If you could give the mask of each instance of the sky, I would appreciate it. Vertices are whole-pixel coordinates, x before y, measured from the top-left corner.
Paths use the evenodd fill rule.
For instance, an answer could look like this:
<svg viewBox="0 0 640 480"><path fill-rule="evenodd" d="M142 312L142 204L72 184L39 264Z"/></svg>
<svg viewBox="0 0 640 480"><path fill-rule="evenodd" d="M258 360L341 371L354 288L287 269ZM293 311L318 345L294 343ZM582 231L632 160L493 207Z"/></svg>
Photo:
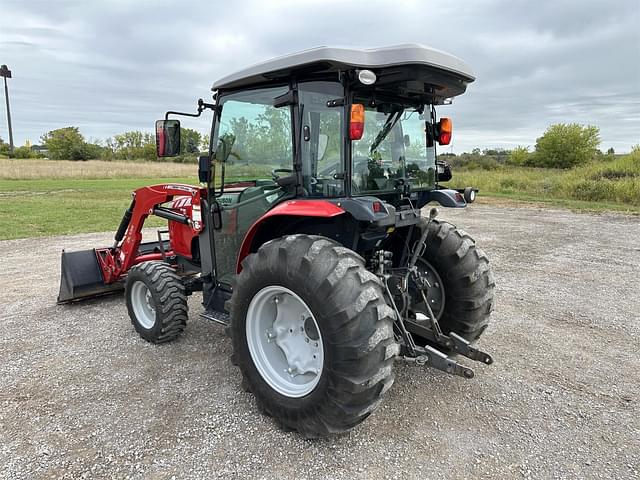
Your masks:
<svg viewBox="0 0 640 480"><path fill-rule="evenodd" d="M455 128L451 152L469 151L473 148L511 148L518 145L534 147L536 141L552 123L575 123L597 125L601 133L601 148L625 152L640 142L640 0L577 1L487 0L337 2L330 0L308 1L146 1L0 0L0 64L7 64L14 76L8 83L15 144L36 143L44 132L66 126L78 126L88 140L102 139L127 130L152 131L154 122L168 110L193 111L198 98L211 99L211 82L243 67L280 55L322 45L370 48L405 43L419 43L452 53L471 65L478 79L451 106L439 108L439 114L451 117ZM182 124L206 133L211 119L181 120ZM0 137L8 141L4 94L1 94Z"/></svg>

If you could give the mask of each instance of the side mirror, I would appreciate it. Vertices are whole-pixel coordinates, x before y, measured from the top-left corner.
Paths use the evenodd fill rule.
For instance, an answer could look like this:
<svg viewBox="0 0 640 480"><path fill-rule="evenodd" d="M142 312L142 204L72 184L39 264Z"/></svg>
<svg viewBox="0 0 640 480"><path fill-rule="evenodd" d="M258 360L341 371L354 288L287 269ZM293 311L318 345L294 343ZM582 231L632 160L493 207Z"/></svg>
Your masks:
<svg viewBox="0 0 640 480"><path fill-rule="evenodd" d="M235 142L235 135L227 133L219 137L217 147L215 153L215 160L222 163L226 162L230 155L232 150L233 145Z"/></svg>
<svg viewBox="0 0 640 480"><path fill-rule="evenodd" d="M156 153L158 157L170 157L177 156L180 152L180 121L171 119L173 120L159 120L155 122L156 136Z"/></svg>

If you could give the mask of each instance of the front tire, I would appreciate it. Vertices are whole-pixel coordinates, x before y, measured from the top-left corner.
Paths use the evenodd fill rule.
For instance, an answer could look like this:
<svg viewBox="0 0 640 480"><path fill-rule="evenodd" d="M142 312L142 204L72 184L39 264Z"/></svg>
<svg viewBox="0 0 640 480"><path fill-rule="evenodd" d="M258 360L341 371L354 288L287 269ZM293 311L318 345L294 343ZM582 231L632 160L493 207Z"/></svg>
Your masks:
<svg viewBox="0 0 640 480"><path fill-rule="evenodd" d="M433 220L429 226L425 252L418 260L417 266L428 279L438 278L430 282L433 286L427 297L432 306L436 306L434 313L442 330L446 334L453 331L470 341L476 341L488 326L490 315L493 309L495 283L487 255L477 246L471 236L449 223ZM417 312L428 314L419 304L423 301L418 297L413 297Z"/></svg>
<svg viewBox="0 0 640 480"><path fill-rule="evenodd" d="M142 338L152 343L162 343L174 340L182 333L186 325L188 314L187 296L181 279L172 267L164 263L151 261L142 263L131 268L127 276L125 287L125 295L128 312L132 323L135 329Z"/></svg>
<svg viewBox="0 0 640 480"><path fill-rule="evenodd" d="M325 237L306 235L292 235L268 242L245 260L234 291L231 310L233 350L233 362L241 368L244 386L254 394L260 409L275 419L284 429L295 430L307 437L319 437L348 430L366 419L380 402L383 395L393 383L392 365L399 348L393 337L393 311L386 305L379 279L365 268L363 259L354 252Z"/></svg>

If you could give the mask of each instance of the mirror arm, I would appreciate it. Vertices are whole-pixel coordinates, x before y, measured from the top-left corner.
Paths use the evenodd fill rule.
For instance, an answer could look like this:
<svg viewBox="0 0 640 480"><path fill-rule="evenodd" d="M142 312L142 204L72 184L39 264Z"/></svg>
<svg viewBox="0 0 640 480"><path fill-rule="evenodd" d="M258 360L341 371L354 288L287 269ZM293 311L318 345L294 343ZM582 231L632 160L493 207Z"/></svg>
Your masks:
<svg viewBox="0 0 640 480"><path fill-rule="evenodd" d="M215 111L217 106L214 104L209 103L205 103L201 97L197 103L198 107L197 108L197 113L193 114L193 113L180 112L174 111L167 111L165 114L165 120L168 120L169 115L176 115L192 117L199 117L205 109L210 109Z"/></svg>

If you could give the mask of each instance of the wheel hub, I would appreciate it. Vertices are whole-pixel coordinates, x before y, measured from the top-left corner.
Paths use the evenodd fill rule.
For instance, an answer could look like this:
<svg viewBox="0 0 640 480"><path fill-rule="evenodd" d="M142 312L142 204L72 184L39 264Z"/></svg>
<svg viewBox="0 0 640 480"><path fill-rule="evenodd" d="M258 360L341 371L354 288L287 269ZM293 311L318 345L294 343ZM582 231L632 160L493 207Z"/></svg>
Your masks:
<svg viewBox="0 0 640 480"><path fill-rule="evenodd" d="M289 289L279 286L270 286L262 289L254 296L247 311L246 328L248 347L256 368L266 382L279 393L291 397L301 397L311 392L319 381L323 369L324 355L322 339L315 319L310 309L300 297Z"/></svg>
<svg viewBox="0 0 640 480"><path fill-rule="evenodd" d="M432 311L437 321L441 317L444 311L445 303L445 293L442 281L438 273L432 265L423 259L418 259L418 265L420 277L420 283L414 287L424 291L427 300ZM426 313L427 309L423 306L424 302L419 292L415 292L413 297L417 299L415 305L416 309Z"/></svg>

